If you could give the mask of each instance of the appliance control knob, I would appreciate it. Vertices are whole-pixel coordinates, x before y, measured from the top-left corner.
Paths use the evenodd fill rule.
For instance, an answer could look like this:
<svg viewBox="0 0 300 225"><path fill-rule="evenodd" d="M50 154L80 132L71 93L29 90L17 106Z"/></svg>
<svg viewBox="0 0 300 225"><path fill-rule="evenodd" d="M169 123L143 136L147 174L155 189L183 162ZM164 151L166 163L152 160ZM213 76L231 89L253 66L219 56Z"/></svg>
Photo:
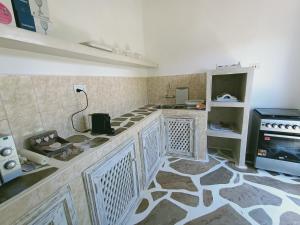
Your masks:
<svg viewBox="0 0 300 225"><path fill-rule="evenodd" d="M285 129L285 125L284 124L280 124L279 127L281 129Z"/></svg>
<svg viewBox="0 0 300 225"><path fill-rule="evenodd" d="M300 126L296 125L295 124L292 128L295 130L300 130Z"/></svg>
<svg viewBox="0 0 300 225"><path fill-rule="evenodd" d="M4 164L4 168L7 169L13 169L16 165L17 164L15 160L10 160L12 161L9 161Z"/></svg>
<svg viewBox="0 0 300 225"><path fill-rule="evenodd" d="M290 125L286 125L285 128L288 129L292 129L292 126Z"/></svg>
<svg viewBox="0 0 300 225"><path fill-rule="evenodd" d="M274 128L278 128L278 125L275 123L273 123L272 126Z"/></svg>
<svg viewBox="0 0 300 225"><path fill-rule="evenodd" d="M273 126L269 123L265 123L267 124L265 125L267 128L271 128Z"/></svg>
<svg viewBox="0 0 300 225"><path fill-rule="evenodd" d="M0 152L1 155L5 157L6 156L7 156L11 155L13 151L12 148L6 147L8 148L3 148Z"/></svg>

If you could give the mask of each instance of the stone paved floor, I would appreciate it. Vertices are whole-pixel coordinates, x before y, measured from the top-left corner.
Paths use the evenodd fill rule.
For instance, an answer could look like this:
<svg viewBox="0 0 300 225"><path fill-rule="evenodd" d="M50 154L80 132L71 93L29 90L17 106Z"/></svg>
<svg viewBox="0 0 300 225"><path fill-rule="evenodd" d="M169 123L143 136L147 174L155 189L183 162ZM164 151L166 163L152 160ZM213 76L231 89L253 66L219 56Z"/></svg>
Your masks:
<svg viewBox="0 0 300 225"><path fill-rule="evenodd" d="M149 186L149 189L141 194L141 202L134 214L129 220L129 224L166 225L170 224L213 225L244 225L252 224L269 225L273 224L288 225L300 225L300 182L299 177L294 177L250 168L245 171L235 168L234 164L214 152L214 154L210 154L210 161L207 163L171 157L166 159L153 181Z"/></svg>

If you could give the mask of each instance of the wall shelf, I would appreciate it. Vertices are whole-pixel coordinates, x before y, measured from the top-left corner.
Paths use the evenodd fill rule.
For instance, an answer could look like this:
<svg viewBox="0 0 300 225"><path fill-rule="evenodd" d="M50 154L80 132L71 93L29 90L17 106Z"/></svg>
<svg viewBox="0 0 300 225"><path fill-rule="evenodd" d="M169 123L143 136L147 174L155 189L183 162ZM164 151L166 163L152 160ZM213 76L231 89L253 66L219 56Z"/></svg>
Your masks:
<svg viewBox="0 0 300 225"><path fill-rule="evenodd" d="M235 107L240 108L238 107L243 108L244 106L244 102L222 102L212 101L210 104L211 107Z"/></svg>
<svg viewBox="0 0 300 225"><path fill-rule="evenodd" d="M240 133L231 131L217 131L209 129L207 131L207 135L213 137L229 138L236 139L241 139L242 137L242 135Z"/></svg>
<svg viewBox="0 0 300 225"><path fill-rule="evenodd" d="M122 65L139 67L150 68L155 68L159 65L147 60L142 59L138 59L126 56L103 51L75 43L71 43L60 39L48 36L18 28L7 26L0 23L0 47L44 54L77 59L97 62L104 63Z"/></svg>

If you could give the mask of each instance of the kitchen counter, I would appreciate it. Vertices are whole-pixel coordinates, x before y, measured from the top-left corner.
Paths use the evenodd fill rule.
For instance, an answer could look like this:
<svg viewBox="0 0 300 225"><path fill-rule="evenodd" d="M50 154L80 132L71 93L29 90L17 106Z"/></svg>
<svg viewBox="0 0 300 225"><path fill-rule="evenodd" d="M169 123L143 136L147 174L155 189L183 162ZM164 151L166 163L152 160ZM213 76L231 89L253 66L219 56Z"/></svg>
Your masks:
<svg viewBox="0 0 300 225"><path fill-rule="evenodd" d="M136 152L136 157L140 159L139 138L139 132L146 126L155 120L159 119L164 115L178 115L189 116L193 115L197 116L196 125L202 127L203 137L206 136L207 113L205 110L185 109L159 109L154 105L148 105L116 118L112 119L112 124L115 129L115 134L111 136L107 135L93 135L89 133L82 134L78 133L66 139L76 145L80 146L85 145L85 151L80 154L69 161L61 161L54 159L49 160L49 165L58 169L47 177L32 185L27 189L4 202L0 206L0 225L12 224L17 219L33 208L37 206L43 201L51 196L58 188L69 185L71 190L79 220L79 224L91 224L90 217L81 215L89 215L87 202L82 176L82 172L92 165L109 156L119 146L126 141L130 139L134 140ZM137 166L140 178L142 171L141 159L137 161ZM203 149L203 154L198 156L200 160L206 158L206 149Z"/></svg>

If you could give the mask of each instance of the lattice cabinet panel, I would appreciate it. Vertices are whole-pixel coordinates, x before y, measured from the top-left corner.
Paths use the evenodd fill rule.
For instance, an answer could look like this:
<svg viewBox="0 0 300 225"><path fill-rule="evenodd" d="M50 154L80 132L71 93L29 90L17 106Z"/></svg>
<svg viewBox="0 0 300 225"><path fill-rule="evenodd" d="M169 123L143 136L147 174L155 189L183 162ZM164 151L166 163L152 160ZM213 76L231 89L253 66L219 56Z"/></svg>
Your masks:
<svg viewBox="0 0 300 225"><path fill-rule="evenodd" d="M145 178L144 182L144 186L147 186L155 174L159 167L160 157L160 148L161 144L160 139L160 125L159 121L155 121L155 122L151 124L143 130L141 134L142 150L144 166Z"/></svg>
<svg viewBox="0 0 300 225"><path fill-rule="evenodd" d="M92 220L94 225L114 225L121 224L138 199L138 186L134 147L134 143L132 140L130 143L123 146L118 149L116 154L110 158L91 167L84 172L84 178L89 201L90 209L92 213Z"/></svg>
<svg viewBox="0 0 300 225"><path fill-rule="evenodd" d="M167 154L178 155L189 156L193 156L194 154L194 119L184 118L165 118L165 127L166 135L165 133L166 142L166 146Z"/></svg>
<svg viewBox="0 0 300 225"><path fill-rule="evenodd" d="M70 188L67 186L60 189L60 190L39 206L26 214L16 222L16 225L45 225L43 224L52 225L78 225L78 221L72 198L70 191Z"/></svg>

